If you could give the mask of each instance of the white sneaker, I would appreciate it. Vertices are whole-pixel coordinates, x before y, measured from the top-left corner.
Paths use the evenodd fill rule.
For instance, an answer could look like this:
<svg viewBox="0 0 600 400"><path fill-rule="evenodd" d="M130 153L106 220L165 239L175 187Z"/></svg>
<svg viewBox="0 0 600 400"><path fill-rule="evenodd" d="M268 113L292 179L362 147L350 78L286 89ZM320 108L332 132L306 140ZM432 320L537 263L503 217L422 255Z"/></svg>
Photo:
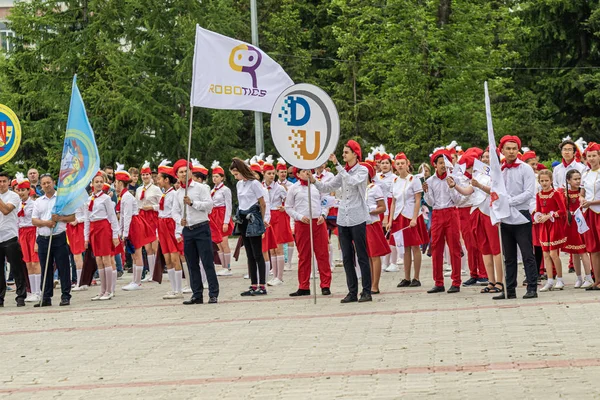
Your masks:
<svg viewBox="0 0 600 400"><path fill-rule="evenodd" d="M129 291L141 290L142 289L142 285L141 284L137 284L133 282L128 285L123 287L122 290Z"/></svg>
<svg viewBox="0 0 600 400"><path fill-rule="evenodd" d="M34 293L30 293L25 300L25 302L39 302L40 300L40 296Z"/></svg>
<svg viewBox="0 0 600 400"><path fill-rule="evenodd" d="M564 282L561 280L557 280L555 285L554 288L556 290L563 290L565 286Z"/></svg>
<svg viewBox="0 0 600 400"><path fill-rule="evenodd" d="M445 271L451 271L452 269L450 265L446 265L444 268Z"/></svg>
<svg viewBox="0 0 600 400"><path fill-rule="evenodd" d="M176 299L183 298L183 294L181 293L170 291L165 296L164 294L163 299Z"/></svg>
<svg viewBox="0 0 600 400"><path fill-rule="evenodd" d="M148 273L145 278L141 280L142 283L151 282L152 282L152 278Z"/></svg>
<svg viewBox="0 0 600 400"><path fill-rule="evenodd" d="M549 282L547 282L540 290L540 292L545 292L554 290L553 289L553 284Z"/></svg>
<svg viewBox="0 0 600 400"><path fill-rule="evenodd" d="M230 269L224 268L220 270L219 270L216 275L219 276L229 276L233 275Z"/></svg>
<svg viewBox="0 0 600 400"><path fill-rule="evenodd" d="M249 274L245 274L244 277L244 279L250 279L250 278Z"/></svg>
<svg viewBox="0 0 600 400"><path fill-rule="evenodd" d="M594 285L594 283L586 279L587 280L584 280L581 286L582 289L585 289Z"/></svg>
<svg viewBox="0 0 600 400"><path fill-rule="evenodd" d="M461 276L466 276L468 274L466 270L461 270Z"/></svg>
<svg viewBox="0 0 600 400"><path fill-rule="evenodd" d="M113 294L109 292L106 292L106 293L98 299L101 300L99 301L110 300L113 298Z"/></svg>
<svg viewBox="0 0 600 400"><path fill-rule="evenodd" d="M579 280L577 280L574 285L574 288L577 289L582 287L583 281Z"/></svg>
<svg viewBox="0 0 600 400"><path fill-rule="evenodd" d="M399 259L398 259L396 263L396 265L403 265L403 258Z"/></svg>
<svg viewBox="0 0 600 400"><path fill-rule="evenodd" d="M451 277L452 273L451 271L448 271L444 273L444 277Z"/></svg>
<svg viewBox="0 0 600 400"><path fill-rule="evenodd" d="M182 293L187 294L193 293L192 289L188 287L184 287L182 290Z"/></svg>
<svg viewBox="0 0 600 400"><path fill-rule="evenodd" d="M384 270L387 272L398 272L399 270L399 269L396 264L391 264Z"/></svg>
<svg viewBox="0 0 600 400"><path fill-rule="evenodd" d="M81 286L75 286L70 290L75 291L87 291L89 287L87 285L83 285Z"/></svg>
<svg viewBox="0 0 600 400"><path fill-rule="evenodd" d="M122 287L122 291L123 290L127 291L134 285L136 284L134 282L130 282L130 283Z"/></svg>
<svg viewBox="0 0 600 400"><path fill-rule="evenodd" d="M99 293L90 300L92 301L99 301L104 295L103 293Z"/></svg>
<svg viewBox="0 0 600 400"><path fill-rule="evenodd" d="M282 281L276 277L275 278L268 282L267 285L272 286L278 286L283 284L283 281Z"/></svg>

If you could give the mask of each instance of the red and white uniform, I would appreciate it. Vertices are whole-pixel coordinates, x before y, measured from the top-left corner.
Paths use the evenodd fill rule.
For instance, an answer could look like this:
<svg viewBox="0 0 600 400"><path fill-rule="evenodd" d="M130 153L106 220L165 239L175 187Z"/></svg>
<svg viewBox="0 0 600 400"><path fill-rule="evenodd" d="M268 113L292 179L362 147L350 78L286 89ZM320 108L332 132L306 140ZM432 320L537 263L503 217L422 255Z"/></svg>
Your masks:
<svg viewBox="0 0 600 400"><path fill-rule="evenodd" d="M212 241L215 243L221 243L223 237L230 236L232 233L235 226L231 217L232 211L232 195L231 190L222 183L220 183L211 190L211 196L213 203L213 208L209 216ZM228 228L227 232L223 233L223 225L227 224Z"/></svg>
<svg viewBox="0 0 600 400"><path fill-rule="evenodd" d="M366 231L367 245L367 251L370 258L375 257L384 256L391 253L390 247L384 235L379 215L370 215L370 221L367 221ZM382 200L385 202L386 198L382 191L381 187L373 183L372 183L367 186L366 197L366 202L370 213L376 209L377 209L377 203Z"/></svg>
<svg viewBox="0 0 600 400"><path fill-rule="evenodd" d="M397 176L391 171L385 173L377 173L373 180L374 184L380 187L383 194L385 198L386 210L384 213L379 215L380 222L383 220L384 216L388 216L393 196L392 192L395 180Z"/></svg>
<svg viewBox="0 0 600 400"><path fill-rule="evenodd" d="M298 252L298 271L299 289L310 290L311 257L310 240L310 225L301 221L303 217L309 217L308 194L308 185L306 181L299 181L300 183L292 186L288 192L286 200L285 209L288 215L295 220L295 239ZM328 213L328 209L321 206L321 197L319 191L313 186L311 190L312 227L314 252L320 276L320 288L329 288L331 283L331 270L329 262L328 243L328 237L325 223L317 224L319 216L325 217Z"/></svg>
<svg viewBox="0 0 600 400"><path fill-rule="evenodd" d="M73 255L82 254L85 250L84 226L85 222L86 214L86 205L84 204L76 210L75 219L76 225L67 224L67 229L66 231L70 249Z"/></svg>
<svg viewBox="0 0 600 400"><path fill-rule="evenodd" d="M158 224L158 210L160 198L162 197L162 190L157 186L152 183L145 186L143 185L137 188L135 197L138 203L139 216L144 219L152 231L155 232L155 239L152 241L156 240L156 235ZM143 208L151 205L152 210L144 210Z"/></svg>
<svg viewBox="0 0 600 400"><path fill-rule="evenodd" d="M480 250L483 255L496 255L500 254L500 244L499 231L497 227L492 225L490 215L490 196L482 190L474 187L474 192L470 195L472 205L470 217L471 228ZM472 175L481 185L491 187L491 177L478 171Z"/></svg>
<svg viewBox="0 0 600 400"><path fill-rule="evenodd" d="M277 245L292 242L294 241L291 231L289 217L283 208L287 194L286 189L277 182L273 182L270 186L267 186L267 190L269 194L271 221L271 225Z"/></svg>
<svg viewBox="0 0 600 400"><path fill-rule="evenodd" d="M84 239L90 243L93 253L97 257L114 255L114 247L112 239L118 239L119 228L114 206L109 196L101 191L90 196L87 206L84 223Z"/></svg>
<svg viewBox="0 0 600 400"><path fill-rule="evenodd" d="M564 194L554 189L547 191L540 191L536 196L536 210L533 216L533 220L536 221L540 214L551 214L552 218L542 223L535 223L541 246L543 251L547 251L560 249L564 247L566 242L565 221L567 212L564 199Z"/></svg>
<svg viewBox="0 0 600 400"><path fill-rule="evenodd" d="M600 252L600 205L594 205L584 210L584 214L587 225L590 229L584 233L584 238L586 246L586 250L590 253ZM588 202L600 200L600 169L595 171L589 170L584 173L582 177L582 186L585 191L585 198Z"/></svg>
<svg viewBox="0 0 600 400"><path fill-rule="evenodd" d="M175 234L179 221L175 221L172 216L173 203L175 200L175 189L172 187L163 193L159 201L158 220L158 235L161 248L163 254L179 253L180 249L182 250L182 243L178 243Z"/></svg>
<svg viewBox="0 0 600 400"><path fill-rule="evenodd" d="M396 177L392 186L392 196L396 200L394 213L392 221L391 234L403 229L404 246L419 246L429 242L429 235L422 215L418 215L416 227L409 227L411 221L414 216L415 196L418 193L423 193L421 181L412 175L407 175L407 178ZM390 235L390 244L395 245L394 235Z"/></svg>
<svg viewBox="0 0 600 400"><path fill-rule="evenodd" d="M119 227L119 232L121 237L129 239L135 249L139 249L155 240L156 236L155 230L151 226L139 213L138 202L126 189L121 194L119 203L117 206L120 212Z"/></svg>
<svg viewBox="0 0 600 400"><path fill-rule="evenodd" d="M32 218L34 203L34 199L28 198L26 202L21 202L18 208L17 216L18 218L18 239L23 255L23 261L27 263L39 262L38 254L34 249L36 241L37 229L32 223Z"/></svg>
<svg viewBox="0 0 600 400"><path fill-rule="evenodd" d="M563 249L566 253L575 254L581 254L586 253L586 248L583 235L578 232L577 224L573 215L581 205L580 202L580 194L579 190L569 190L567 197L567 207L568 211L571 215L571 223L566 222L565 231L567 238L566 244Z"/></svg>
<svg viewBox="0 0 600 400"><path fill-rule="evenodd" d="M263 253L273 249L277 249L277 242L271 222L271 212L270 191L263 181L262 187L263 191L263 196L265 203L265 213L264 220L269 226L267 227L262 239L262 249Z"/></svg>

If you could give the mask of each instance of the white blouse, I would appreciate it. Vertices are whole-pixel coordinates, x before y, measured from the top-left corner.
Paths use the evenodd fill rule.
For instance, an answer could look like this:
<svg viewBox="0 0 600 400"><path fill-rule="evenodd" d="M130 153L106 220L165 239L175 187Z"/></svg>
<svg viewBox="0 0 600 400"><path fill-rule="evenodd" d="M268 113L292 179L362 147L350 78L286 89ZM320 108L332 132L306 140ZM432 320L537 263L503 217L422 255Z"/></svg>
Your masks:
<svg viewBox="0 0 600 400"><path fill-rule="evenodd" d="M412 219L414 215L415 199L415 194L424 192L422 186L420 179L416 178L412 175L407 175L407 178L396 177L393 183L392 190L392 194L396 201L395 206L395 210L393 218L395 220L401 214L408 219Z"/></svg>
<svg viewBox="0 0 600 400"><path fill-rule="evenodd" d="M589 202L593 201L600 200L600 169L596 170L597 171L589 170L583 174L582 181L582 186L585 191L585 200ZM600 205L594 205L589 208L596 213L600 213Z"/></svg>
<svg viewBox="0 0 600 400"><path fill-rule="evenodd" d="M384 195L381 187L373 183L367 186L366 196L366 200L369 211L370 212L374 211L377 207L378 201L383 200L385 204L386 198ZM380 216L376 215L370 214L370 221L367 223L371 224L380 221Z"/></svg>
<svg viewBox="0 0 600 400"><path fill-rule="evenodd" d="M261 183L257 180L240 180L236 184L239 207L239 209L243 210L247 210L251 208L255 204L256 204L261 197L264 198L265 194ZM265 203L267 200L265 198Z"/></svg>

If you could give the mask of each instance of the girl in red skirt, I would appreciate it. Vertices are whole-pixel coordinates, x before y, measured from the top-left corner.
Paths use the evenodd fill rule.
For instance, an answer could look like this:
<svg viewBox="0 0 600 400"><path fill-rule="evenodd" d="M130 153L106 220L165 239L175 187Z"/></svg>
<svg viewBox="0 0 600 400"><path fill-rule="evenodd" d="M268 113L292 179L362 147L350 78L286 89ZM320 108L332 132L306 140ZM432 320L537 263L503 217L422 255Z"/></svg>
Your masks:
<svg viewBox="0 0 600 400"><path fill-rule="evenodd" d="M91 249L95 257L101 282L101 286L100 293L93 298L92 301L105 300L110 300L114 295L112 291L113 284L112 261L111 259L115 248L119 244L118 235L118 223L113 203L109 197L102 190L106 178L103 172L99 171L93 179L92 183L93 191L87 206L84 227L85 249L91 244Z"/></svg>
<svg viewBox="0 0 600 400"><path fill-rule="evenodd" d="M154 234L154 239L149 243L144 246L146 251L149 272L143 282L151 282L154 270L158 245L157 236L158 214L158 204L162 195L160 188L152 182L152 173L149 162L145 161L140 171L142 181L142 185L137 188L135 194L139 210L139 215Z"/></svg>
<svg viewBox="0 0 600 400"><path fill-rule="evenodd" d="M76 210L75 216L75 220L67 224L67 228L66 232L71 252L75 261L76 266L77 282L71 290L74 291L80 291L88 289L87 285L80 285L81 275L83 264L83 254L85 250L84 225L86 214L86 206L85 204Z"/></svg>
<svg viewBox="0 0 600 400"><path fill-rule="evenodd" d="M37 229L32 223L32 216L34 200L30 197L31 186L29 181L23 174L18 172L16 176L17 183L14 188L15 192L20 196L21 204L17 213L18 219L18 238L27 270L30 284L30 293L25 300L27 302L39 302L41 291L41 269L36 248L36 243Z"/></svg>
<svg viewBox="0 0 600 400"><path fill-rule="evenodd" d="M214 161L211 167L212 173L212 179L214 186L211 192L211 197L213 201L213 210L209 216L210 220L211 234L219 233L221 240L218 244L219 252L219 257L221 261L222 269L216 273L219 276L231 276L231 252L228 240L234 229L234 224L231 217L232 211L232 194L230 189L224 185L225 175L224 169L220 165L218 161Z"/></svg>
<svg viewBox="0 0 600 400"><path fill-rule="evenodd" d="M552 172L549 170L543 170L538 175L538 180L542 190L536 194L536 209L533 215L534 223L538 232L539 238L548 275L548 282L539 290L543 292L556 289L561 290L565 287L562 277L562 265L559 252L565 245L566 241L565 226L565 221L567 213L563 194L552 187ZM554 280L552 264L556 269L556 281Z"/></svg>
<svg viewBox="0 0 600 400"><path fill-rule="evenodd" d="M375 175L373 182L378 186L379 186L385 198L385 202L386 208L384 213L378 214L383 227L387 226L388 222L390 219L389 212L393 198L392 193L393 184L396 177L393 171L392 162L390 155L386 153L384 147L379 145L379 166L380 172ZM382 269L388 272L396 272L399 270L396 264L398 257L396 246L390 246L391 252L384 256L382 262Z"/></svg>
<svg viewBox="0 0 600 400"><path fill-rule="evenodd" d="M266 284L270 286L277 286L283 284L284 260L283 244L288 242L289 237L283 237L288 231L286 224L289 228L289 219L285 218L287 215L284 210L283 204L287 195L287 191L275 181L276 177L275 167L272 163L272 157L268 156L263 166L264 180L264 185L269 195L268 200L271 218L270 223L270 229L274 236L276 248L270 250L271 262L273 274L273 278Z"/></svg>
<svg viewBox="0 0 600 400"><path fill-rule="evenodd" d="M134 253L132 254L134 265L132 282L122 288L123 290L128 291L140 290L144 265L143 267L142 248L155 240L156 233L146 220L139 215L138 203L131 193L127 190L132 178L129 173L123 169L123 165L117 163L117 169L115 172L115 188L119 195L116 210L119 214L119 235L125 243L129 242L134 249Z"/></svg>
<svg viewBox="0 0 600 400"><path fill-rule="evenodd" d="M379 284L382 267L382 257L387 256L390 252L390 246L385 237L381 223L380 217L386 210L386 198L381 187L371 182L375 175L375 169L371 164L364 162L359 163L366 167L369 173L368 185L366 192L366 203L369 209L371 220L367 222L366 232L367 240L367 251L370 259L371 273L372 277L371 294L380 294Z"/></svg>
<svg viewBox="0 0 600 400"><path fill-rule="evenodd" d="M575 220L574 213L581 207L580 194L581 174L577 169L571 169L566 174L566 181L568 190L565 194L568 211L567 218L566 231L567 241L563 251L572 255L573 263L577 277L574 288L587 288L593 286L593 282L590 271L590 259L583 239L583 235L578 232L577 224ZM582 263L586 277L582 277L581 270Z"/></svg>
<svg viewBox="0 0 600 400"><path fill-rule="evenodd" d="M288 259L286 265L284 266L284 270L292 270L292 262L295 246L294 237L292 231L292 221L283 208L281 209L282 215L280 218L286 220L285 224L280 224L280 229L284 229L284 232L279 231L280 234L283 233L281 237L277 235L276 238L277 242L283 245L287 244L287 255ZM276 168L278 178L277 182L286 192L286 197L288 191L293 184L289 181L287 179L288 172L286 163L284 159L280 157L278 160ZM285 256L284 261L285 263Z"/></svg>
<svg viewBox="0 0 600 400"><path fill-rule="evenodd" d="M394 182L392 190L393 197L390 209L390 220L385 228L393 233L403 229L404 249L404 279L396 286L401 287L417 287L421 286L420 280L421 258L420 246L429 242L427 229L423 218L420 212L423 188L420 180L409 174L410 162L402 152L396 156L395 164L398 175ZM414 277L411 282L411 264L414 260ZM390 243L395 247L394 235L390 235Z"/></svg>
<svg viewBox="0 0 600 400"><path fill-rule="evenodd" d="M175 198L175 191L172 185L178 180L172 168L166 165L169 163L165 159L158 168L158 173L156 179L158 186L162 189L163 193L159 201L158 220L158 234L161 251L164 257L171 286L171 290L162 299L176 299L183 298L182 280L183 276L182 267L179 261L179 246L175 235L176 229L176 222L172 217L172 209Z"/></svg>
<svg viewBox="0 0 600 400"><path fill-rule="evenodd" d="M585 151L586 161L590 167L589 171L584 172L582 179L582 195L581 204L589 230L584 233L584 238L586 246L586 250L590 253L591 263L594 273L594 277L595 281L594 285L585 290L600 290L600 145L596 143L589 143Z"/></svg>

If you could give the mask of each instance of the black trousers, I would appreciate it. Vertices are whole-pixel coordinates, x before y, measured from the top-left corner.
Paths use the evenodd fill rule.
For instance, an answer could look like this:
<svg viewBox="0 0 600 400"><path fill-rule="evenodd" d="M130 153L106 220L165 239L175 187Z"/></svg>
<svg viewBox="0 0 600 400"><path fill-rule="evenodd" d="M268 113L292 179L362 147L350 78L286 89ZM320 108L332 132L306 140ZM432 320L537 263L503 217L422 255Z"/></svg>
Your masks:
<svg viewBox="0 0 600 400"><path fill-rule="evenodd" d="M343 261L349 293L354 295L358 295L358 278L355 269L355 250L362 276L362 282L363 292L371 294L371 270L367 251L366 234L366 221L360 224L350 227L338 226L339 239L342 252Z"/></svg>
<svg viewBox="0 0 600 400"><path fill-rule="evenodd" d="M52 242L50 243L50 237L38 236L37 240L39 257L42 275L42 280L45 284L43 296L43 300L50 300L53 296L53 288L54 264L57 267L61 286L61 299L70 300L71 284L71 274L69 256L69 249L65 232L52 236ZM48 250L50 244L50 248L47 274L45 275L46 260L48 256Z"/></svg>
<svg viewBox="0 0 600 400"><path fill-rule="evenodd" d="M26 283L25 274L26 268L23 261L22 251L19 243L17 237L15 237L4 242L0 243L0 261L1 259L3 264L5 259L10 263L10 271L14 279L16 286L16 299L20 298L24 300L26 297ZM0 304L4 303L6 291L6 283L5 274L3 268L0 280Z"/></svg>
<svg viewBox="0 0 600 400"><path fill-rule="evenodd" d="M203 294L203 286L200 267L200 260L201 260L207 277L208 285L209 297L218 297L219 293L219 285L214 265L213 252L210 228L208 221L192 229L185 226L182 233L184 241L184 254L188 265L190 276L190 284L194 298L201 298Z"/></svg>
<svg viewBox="0 0 600 400"><path fill-rule="evenodd" d="M240 227L240 231L242 236L243 242L247 257L248 269L248 273L250 277L252 285L265 285L266 279L266 265L262 250L262 236L250 237L245 236L248 224L248 220L244 219Z"/></svg>
<svg viewBox="0 0 600 400"><path fill-rule="evenodd" d="M511 225L503 223L501 226L502 240L506 271L506 287L507 293L515 293L517 285L517 273L518 269L517 262L517 245L520 250L522 255L527 282L527 291L537 292L537 286L538 270L534 253L532 239L532 228L531 217L529 212L520 211L529 219L530 222L518 225Z"/></svg>

